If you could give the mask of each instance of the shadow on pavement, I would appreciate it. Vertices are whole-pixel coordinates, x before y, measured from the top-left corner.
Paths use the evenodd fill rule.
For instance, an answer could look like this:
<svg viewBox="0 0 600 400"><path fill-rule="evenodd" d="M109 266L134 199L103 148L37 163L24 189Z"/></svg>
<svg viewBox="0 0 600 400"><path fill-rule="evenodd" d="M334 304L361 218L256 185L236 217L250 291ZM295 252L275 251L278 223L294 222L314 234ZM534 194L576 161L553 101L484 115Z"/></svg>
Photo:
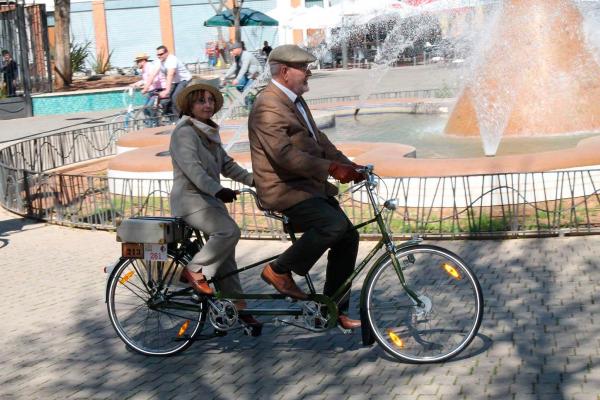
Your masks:
<svg viewBox="0 0 600 400"><path fill-rule="evenodd" d="M521 399L570 397L574 390L585 390L584 382L592 388L600 388L600 374L593 373L597 367L598 337L592 321L599 314L597 283L600 277L592 242L585 238L567 239L440 243L464 257L473 267L481 282L485 300L484 320L478 336L464 353L447 363L422 365L403 364L389 357L380 346L362 347L359 332L346 336L336 329L320 334L307 333L297 328L266 326L262 338L248 337L237 331L215 340L197 342L180 356L166 358L146 357L129 352L117 337L108 319L104 302L104 283L99 283L95 277L80 283L87 294L71 309L63 308L59 299L45 299L56 302L57 321L27 327L3 350L18 361L14 368L20 372L3 382L5 394L18 396L18 389L33 384L38 393L52 398L70 395L76 398L154 398L263 399L345 398L357 393L366 398L388 398L431 393L446 398L497 398L504 395ZM241 280L249 291L265 290L257 274L244 275ZM314 269L315 284L319 288L323 285L323 259ZM354 282L351 306L356 313L361 282ZM573 253L578 250L579 261L573 261ZM242 260L250 254L239 254Z"/></svg>
<svg viewBox="0 0 600 400"><path fill-rule="evenodd" d="M45 225L37 221L24 218L11 218L13 219L0 220L0 249L9 245L11 239L7 239L8 236L13 235L22 231L25 227L38 224L41 228Z"/></svg>

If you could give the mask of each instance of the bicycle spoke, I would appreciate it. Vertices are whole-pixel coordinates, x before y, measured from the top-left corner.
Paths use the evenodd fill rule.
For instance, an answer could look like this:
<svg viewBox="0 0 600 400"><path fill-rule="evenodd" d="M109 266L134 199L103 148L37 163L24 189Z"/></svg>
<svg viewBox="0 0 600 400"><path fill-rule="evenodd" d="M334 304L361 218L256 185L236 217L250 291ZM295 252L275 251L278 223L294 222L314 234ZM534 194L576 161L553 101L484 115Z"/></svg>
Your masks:
<svg viewBox="0 0 600 400"><path fill-rule="evenodd" d="M178 287L171 287L169 278L175 275L180 265L169 253L169 258L166 262L154 263L146 263L139 261L124 260L118 265L109 285L109 300L108 305L111 321L120 337L134 350L143 354L154 355L172 355L190 346L194 335L203 329L205 308L200 304L196 305L190 301L192 292ZM175 339L185 333L183 341Z"/></svg>
<svg viewBox="0 0 600 400"><path fill-rule="evenodd" d="M403 290L390 261L377 267L377 273L369 280L367 316L376 338L390 353L399 358L413 362L430 362L444 360L457 354L473 339L481 320L481 290L466 266L461 263L446 251L432 246L418 246L406 255L408 262L401 261L406 284L419 299L419 304Z"/></svg>

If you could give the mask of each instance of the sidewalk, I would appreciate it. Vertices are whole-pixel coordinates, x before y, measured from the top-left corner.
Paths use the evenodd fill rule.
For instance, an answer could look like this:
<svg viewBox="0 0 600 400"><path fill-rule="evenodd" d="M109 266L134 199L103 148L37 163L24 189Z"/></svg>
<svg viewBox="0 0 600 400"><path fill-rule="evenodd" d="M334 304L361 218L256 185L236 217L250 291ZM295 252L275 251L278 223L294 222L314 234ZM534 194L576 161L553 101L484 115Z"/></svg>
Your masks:
<svg viewBox="0 0 600 400"><path fill-rule="evenodd" d="M471 263L482 284L485 301L484 319L479 335L465 352L449 363L431 365L410 365L395 362L376 345L369 348L362 347L359 332L345 337L338 329L320 334L309 334L297 328L266 326L262 338L249 338L236 332L218 340L196 343L182 355L170 358L148 358L128 352L111 327L104 302L105 277L102 268L118 256L119 248L112 233L72 229L27 221L0 209L0 246L5 275L0 284L4 300L0 315L0 399L127 399L303 399L553 399L600 400L600 344L598 333L598 320L600 313L600 270L598 266L600 240L599 236L503 241L455 241L438 243L457 252ZM241 265L282 250L288 244L276 241L242 241L237 252ZM249 272L241 276L247 290L256 291L266 288L256 273ZM321 288L325 259L314 267L317 287ZM355 282L351 306L352 314L356 316L360 282ZM363 242L360 249L363 256L373 242Z"/></svg>

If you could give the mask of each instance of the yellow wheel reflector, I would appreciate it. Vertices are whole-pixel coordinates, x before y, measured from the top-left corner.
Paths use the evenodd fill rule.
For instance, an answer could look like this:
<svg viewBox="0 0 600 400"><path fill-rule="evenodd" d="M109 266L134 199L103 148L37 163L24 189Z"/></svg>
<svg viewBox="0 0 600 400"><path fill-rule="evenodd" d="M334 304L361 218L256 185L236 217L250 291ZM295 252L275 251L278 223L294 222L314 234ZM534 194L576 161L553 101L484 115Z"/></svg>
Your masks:
<svg viewBox="0 0 600 400"><path fill-rule="evenodd" d="M444 263L442 266L443 268L449 275L458 280L461 280L462 278L458 270L451 265L447 263Z"/></svg>
<svg viewBox="0 0 600 400"><path fill-rule="evenodd" d="M121 284L125 284L134 274L134 272L132 271L130 271L126 273L119 281Z"/></svg>
<svg viewBox="0 0 600 400"><path fill-rule="evenodd" d="M404 344L401 338L390 329L388 329L387 332L388 336L393 344L399 348L403 348L404 346Z"/></svg>
<svg viewBox="0 0 600 400"><path fill-rule="evenodd" d="M188 320L186 320L182 325L179 330L178 334L176 335L179 337L183 336L188 328L190 321Z"/></svg>

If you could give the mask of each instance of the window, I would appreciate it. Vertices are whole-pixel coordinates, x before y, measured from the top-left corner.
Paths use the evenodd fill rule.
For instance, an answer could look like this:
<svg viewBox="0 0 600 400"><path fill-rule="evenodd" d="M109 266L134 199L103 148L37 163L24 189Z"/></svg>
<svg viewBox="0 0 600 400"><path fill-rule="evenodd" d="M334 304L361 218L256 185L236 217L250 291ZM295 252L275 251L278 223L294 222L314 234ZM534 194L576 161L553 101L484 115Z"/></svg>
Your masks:
<svg viewBox="0 0 600 400"><path fill-rule="evenodd" d="M305 6L306 8L314 6L317 6L324 7L323 0L305 0Z"/></svg>

